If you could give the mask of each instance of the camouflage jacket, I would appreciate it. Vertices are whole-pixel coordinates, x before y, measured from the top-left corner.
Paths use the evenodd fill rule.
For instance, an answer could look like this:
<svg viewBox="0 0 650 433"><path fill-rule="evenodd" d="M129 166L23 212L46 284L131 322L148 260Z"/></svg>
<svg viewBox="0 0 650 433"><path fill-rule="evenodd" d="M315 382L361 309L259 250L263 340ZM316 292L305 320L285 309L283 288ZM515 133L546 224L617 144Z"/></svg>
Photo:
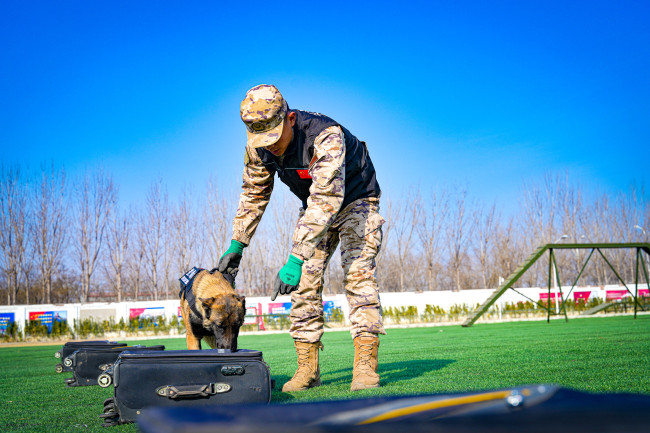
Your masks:
<svg viewBox="0 0 650 433"><path fill-rule="evenodd" d="M332 126L319 133L314 142L314 161L309 168L309 175L313 178L305 212L294 232L292 254L306 259L312 256L316 246L336 217L344 200L345 190L345 141L342 129L338 126ZM264 164L256 151L247 145L242 189L238 209L233 222L233 239L246 244L250 243L270 199L274 183L274 174Z"/></svg>

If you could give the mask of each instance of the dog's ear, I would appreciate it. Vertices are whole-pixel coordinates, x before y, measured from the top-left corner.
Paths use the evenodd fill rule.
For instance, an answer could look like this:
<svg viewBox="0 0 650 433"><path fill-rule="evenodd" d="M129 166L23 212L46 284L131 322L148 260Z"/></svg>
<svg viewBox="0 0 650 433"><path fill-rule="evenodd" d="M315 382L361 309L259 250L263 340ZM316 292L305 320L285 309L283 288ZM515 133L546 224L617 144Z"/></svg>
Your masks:
<svg viewBox="0 0 650 433"><path fill-rule="evenodd" d="M236 299L241 302L242 305L245 310L245 296L243 295L236 295Z"/></svg>
<svg viewBox="0 0 650 433"><path fill-rule="evenodd" d="M214 297L206 298L199 297L198 300L206 307L210 309L215 302L215 298Z"/></svg>

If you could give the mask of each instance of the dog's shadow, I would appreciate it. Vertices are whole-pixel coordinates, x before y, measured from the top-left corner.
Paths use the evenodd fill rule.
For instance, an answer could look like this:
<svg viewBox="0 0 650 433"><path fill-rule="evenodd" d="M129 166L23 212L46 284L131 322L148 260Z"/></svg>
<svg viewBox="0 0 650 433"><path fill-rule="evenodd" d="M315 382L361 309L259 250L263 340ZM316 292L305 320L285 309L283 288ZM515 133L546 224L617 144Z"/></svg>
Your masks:
<svg viewBox="0 0 650 433"><path fill-rule="evenodd" d="M411 380L432 372L443 369L448 365L456 361L455 360L439 359L418 359L414 360L409 360L387 363L379 363L378 373L380 374L382 386ZM323 381L323 384L336 383L343 381L350 381L352 374L352 366L345 368L329 372L321 372Z"/></svg>

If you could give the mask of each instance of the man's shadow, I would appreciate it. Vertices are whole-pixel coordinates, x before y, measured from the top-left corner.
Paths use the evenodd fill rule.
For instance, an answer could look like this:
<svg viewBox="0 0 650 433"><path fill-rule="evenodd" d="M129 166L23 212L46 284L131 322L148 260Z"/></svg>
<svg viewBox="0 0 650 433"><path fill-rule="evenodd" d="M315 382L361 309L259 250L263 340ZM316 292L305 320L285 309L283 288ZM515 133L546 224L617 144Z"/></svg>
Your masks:
<svg viewBox="0 0 650 433"><path fill-rule="evenodd" d="M388 363L379 362L378 373L380 374L382 386L410 380L431 372L443 369L448 365L456 361L455 360L437 359L419 359ZM324 373L321 369L322 384L335 383L343 380L348 382L351 378L353 369L351 366L346 368Z"/></svg>
<svg viewBox="0 0 650 433"><path fill-rule="evenodd" d="M378 373L381 375L381 385L384 386L401 382L405 382L419 377L431 372L440 370L444 368L455 361L446 359L418 359L387 363L379 363ZM327 385L345 383L347 387L352 377L352 366L332 371L323 371L321 368L321 375L322 385ZM281 374L280 376L273 376L275 383L275 387L273 390L272 402L277 402L282 401L287 402L296 398L292 395L281 391L282 385L292 377Z"/></svg>

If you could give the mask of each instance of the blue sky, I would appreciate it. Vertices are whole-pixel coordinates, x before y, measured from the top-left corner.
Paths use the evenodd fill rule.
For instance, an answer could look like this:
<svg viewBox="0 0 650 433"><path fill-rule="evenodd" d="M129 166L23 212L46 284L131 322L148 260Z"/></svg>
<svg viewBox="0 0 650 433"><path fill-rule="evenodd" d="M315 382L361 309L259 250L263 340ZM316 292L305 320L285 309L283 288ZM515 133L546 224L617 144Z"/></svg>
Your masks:
<svg viewBox="0 0 650 433"><path fill-rule="evenodd" d="M20 163L34 169L44 162L62 166L73 176L100 165L109 170L118 184L122 201L139 202L155 179L161 178L173 196L184 186L201 189L212 175L226 188L239 188L246 133L239 117L239 103L248 89L259 83L275 83L293 108L322 112L339 121L368 144L384 192L393 197L414 187L465 186L473 198L506 206L518 197L523 183L538 181L546 173L564 173L590 191L625 191L631 183L647 184L650 146L650 2L553 1L533 2L265 2L65 1L57 2L5 1L0 4L0 120L0 157L3 164Z"/></svg>

